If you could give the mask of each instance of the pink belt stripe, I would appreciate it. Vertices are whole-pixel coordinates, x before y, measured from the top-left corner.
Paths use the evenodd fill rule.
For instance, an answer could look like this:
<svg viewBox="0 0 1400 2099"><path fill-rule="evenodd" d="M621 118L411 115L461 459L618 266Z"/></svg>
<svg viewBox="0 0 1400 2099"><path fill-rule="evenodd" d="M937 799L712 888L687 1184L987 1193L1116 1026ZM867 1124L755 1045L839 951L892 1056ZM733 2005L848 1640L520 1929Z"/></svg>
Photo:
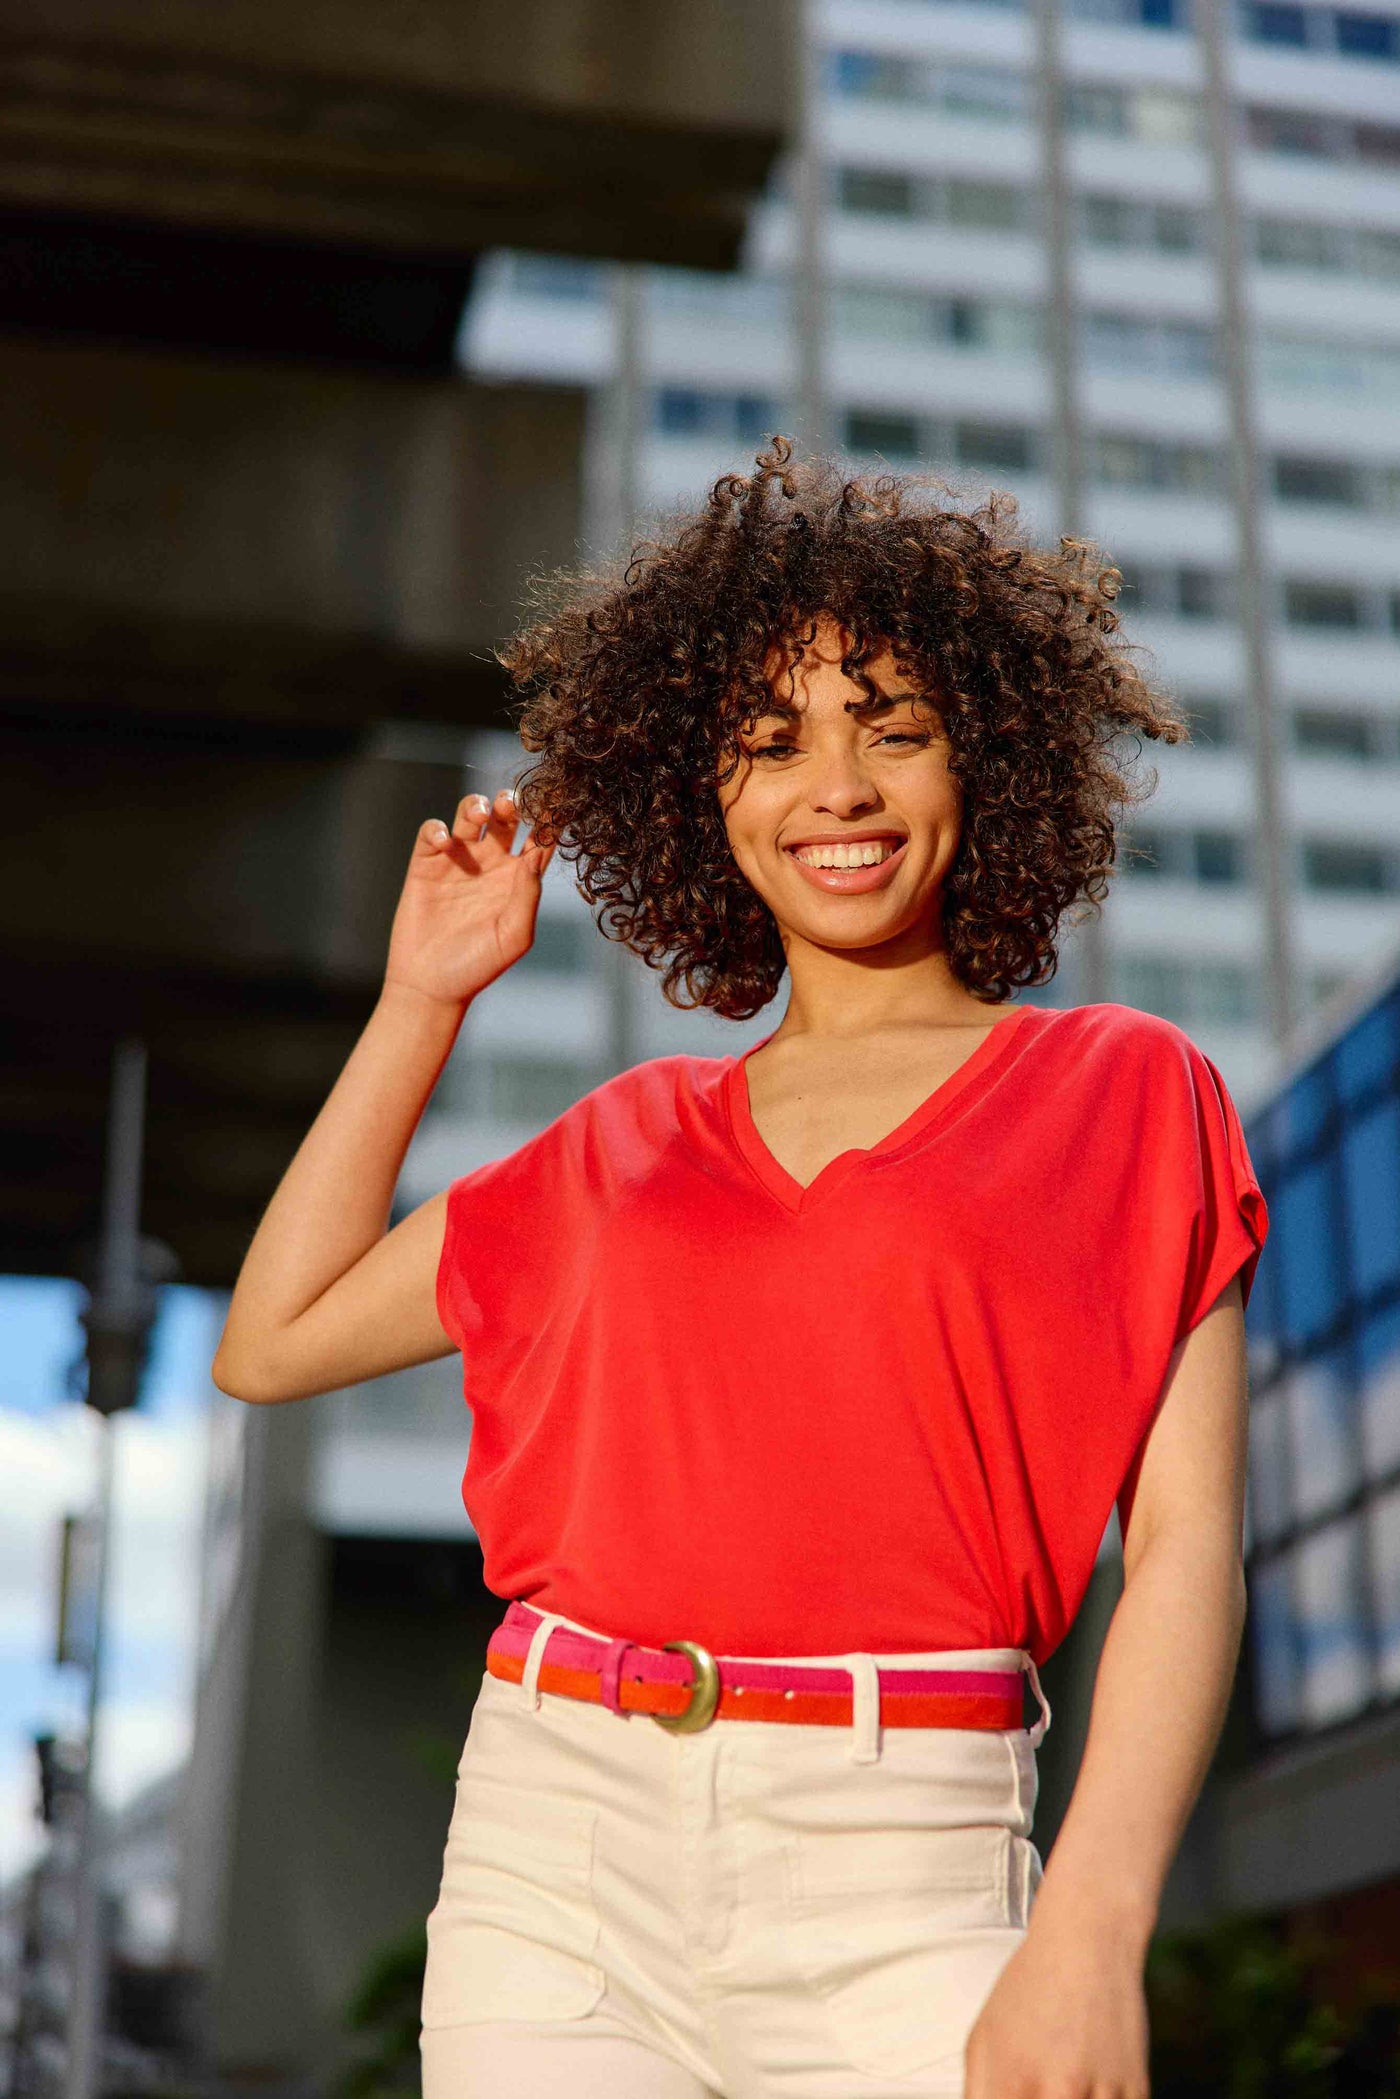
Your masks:
<svg viewBox="0 0 1400 2099"><path fill-rule="evenodd" d="M975 1693L1015 1701L1019 1712L1022 1681L1021 1671L990 1669L898 1669L880 1670L881 1693L962 1696ZM722 1683L734 1688L851 1694L850 1671L838 1667L745 1661L716 1656ZM690 1684L694 1673L688 1657L637 1644L625 1656L622 1673L637 1680ZM512 1601L503 1620L490 1637L487 1653L523 1660L541 1616L528 1606ZM596 1669L608 1643L573 1632L567 1626L555 1626L546 1647L549 1661L563 1667Z"/></svg>

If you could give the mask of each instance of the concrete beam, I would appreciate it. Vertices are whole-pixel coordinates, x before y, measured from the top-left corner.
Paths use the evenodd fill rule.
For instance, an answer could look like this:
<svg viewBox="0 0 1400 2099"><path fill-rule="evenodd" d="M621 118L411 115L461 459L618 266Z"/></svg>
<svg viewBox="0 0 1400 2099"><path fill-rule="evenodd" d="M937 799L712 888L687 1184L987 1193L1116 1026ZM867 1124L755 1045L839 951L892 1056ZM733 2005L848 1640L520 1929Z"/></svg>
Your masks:
<svg viewBox="0 0 1400 2099"><path fill-rule="evenodd" d="M796 10L778 0L756 8L728 0L471 0L404 13L349 0L317 0L290 11L273 0L172 0L158 9L130 0L15 0L0 45L0 198L16 205L460 256L500 243L724 268L735 262L747 203L792 128Z"/></svg>

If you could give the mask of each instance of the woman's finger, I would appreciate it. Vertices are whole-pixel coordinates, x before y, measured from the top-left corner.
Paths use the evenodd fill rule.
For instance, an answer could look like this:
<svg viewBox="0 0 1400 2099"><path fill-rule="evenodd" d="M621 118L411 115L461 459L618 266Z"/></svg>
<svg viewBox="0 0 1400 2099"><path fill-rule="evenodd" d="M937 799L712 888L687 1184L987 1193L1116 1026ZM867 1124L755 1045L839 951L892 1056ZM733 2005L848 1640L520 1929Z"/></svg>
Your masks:
<svg viewBox="0 0 1400 2099"><path fill-rule="evenodd" d="M519 818L512 789L499 790L490 803L484 838L492 841L508 853L513 849Z"/></svg>
<svg viewBox="0 0 1400 2099"><path fill-rule="evenodd" d="M451 843L452 833L447 824L440 819L434 818L426 821L420 826L415 842L415 853L422 857L430 857L444 850Z"/></svg>
<svg viewBox="0 0 1400 2099"><path fill-rule="evenodd" d="M486 797L480 794L473 793L466 796L459 802L452 827L452 834L460 842L473 845L478 842L489 808Z"/></svg>

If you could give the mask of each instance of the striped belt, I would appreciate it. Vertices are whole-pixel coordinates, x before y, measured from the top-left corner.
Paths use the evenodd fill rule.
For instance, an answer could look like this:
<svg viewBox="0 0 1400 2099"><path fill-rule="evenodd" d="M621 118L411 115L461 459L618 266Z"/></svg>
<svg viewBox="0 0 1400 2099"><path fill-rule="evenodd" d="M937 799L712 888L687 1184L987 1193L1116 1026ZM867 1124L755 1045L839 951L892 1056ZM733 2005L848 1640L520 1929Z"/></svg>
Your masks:
<svg viewBox="0 0 1400 2099"><path fill-rule="evenodd" d="M716 1657L700 1643L676 1639L659 1648L586 1634L556 1622L537 1648L534 1639L546 1616L516 1600L489 1639L486 1667L490 1675L519 1684L526 1678L528 1660L534 1652L537 1673L528 1688L601 1704L618 1713L641 1712L672 1732L696 1732L717 1718L850 1727L854 1710L853 1671L837 1665ZM1028 1669L1044 1716L1031 1731L1038 1741L1050 1716L1030 1655L1021 1651L1020 1667L948 1666L878 1669L878 1719L881 1726L1011 1731L1024 1725L1023 1676Z"/></svg>

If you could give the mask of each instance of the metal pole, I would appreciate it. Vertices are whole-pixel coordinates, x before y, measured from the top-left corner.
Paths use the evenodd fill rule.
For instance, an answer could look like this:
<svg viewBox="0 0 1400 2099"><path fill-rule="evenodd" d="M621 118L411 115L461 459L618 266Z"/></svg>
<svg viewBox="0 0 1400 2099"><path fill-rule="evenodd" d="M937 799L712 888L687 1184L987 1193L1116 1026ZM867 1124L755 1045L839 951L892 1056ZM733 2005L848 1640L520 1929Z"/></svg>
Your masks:
<svg viewBox="0 0 1400 2099"><path fill-rule="evenodd" d="M1241 251L1241 219L1235 165L1235 114L1227 71L1227 29L1221 0L1197 0L1214 195L1221 336L1229 422L1229 451L1238 563L1238 615L1245 645L1255 782L1255 854L1265 922L1266 994L1272 1040L1283 1051L1298 1017L1288 818L1284 795L1272 636L1272 609L1261 527L1263 492L1255 421L1251 324Z"/></svg>
<svg viewBox="0 0 1400 2099"><path fill-rule="evenodd" d="M1035 0L1038 96L1043 174L1043 241L1047 278L1045 309L1045 353L1051 384L1051 459L1061 536L1078 537L1085 531L1084 434L1078 380L1079 346L1078 307L1073 264L1073 191L1068 167L1064 117L1064 74L1061 0ZM1076 930L1076 993L1079 1003L1100 1003L1109 996L1107 940L1102 915L1094 910Z"/></svg>
<svg viewBox="0 0 1400 2099"><path fill-rule="evenodd" d="M101 1908L100 1832L102 1815L95 1782L103 1671L115 1428L113 1415L99 1406L96 1485L84 1761L76 1850L72 1995L68 2022L67 2099L91 2099L99 2090L105 2006L106 1965ZM112 1077L96 1302L136 1313L144 1288L140 1219L147 1062L144 1044L126 1040L116 1049ZM104 1366L90 1359L89 1380L100 1377ZM89 1401L103 1398L89 1384Z"/></svg>

